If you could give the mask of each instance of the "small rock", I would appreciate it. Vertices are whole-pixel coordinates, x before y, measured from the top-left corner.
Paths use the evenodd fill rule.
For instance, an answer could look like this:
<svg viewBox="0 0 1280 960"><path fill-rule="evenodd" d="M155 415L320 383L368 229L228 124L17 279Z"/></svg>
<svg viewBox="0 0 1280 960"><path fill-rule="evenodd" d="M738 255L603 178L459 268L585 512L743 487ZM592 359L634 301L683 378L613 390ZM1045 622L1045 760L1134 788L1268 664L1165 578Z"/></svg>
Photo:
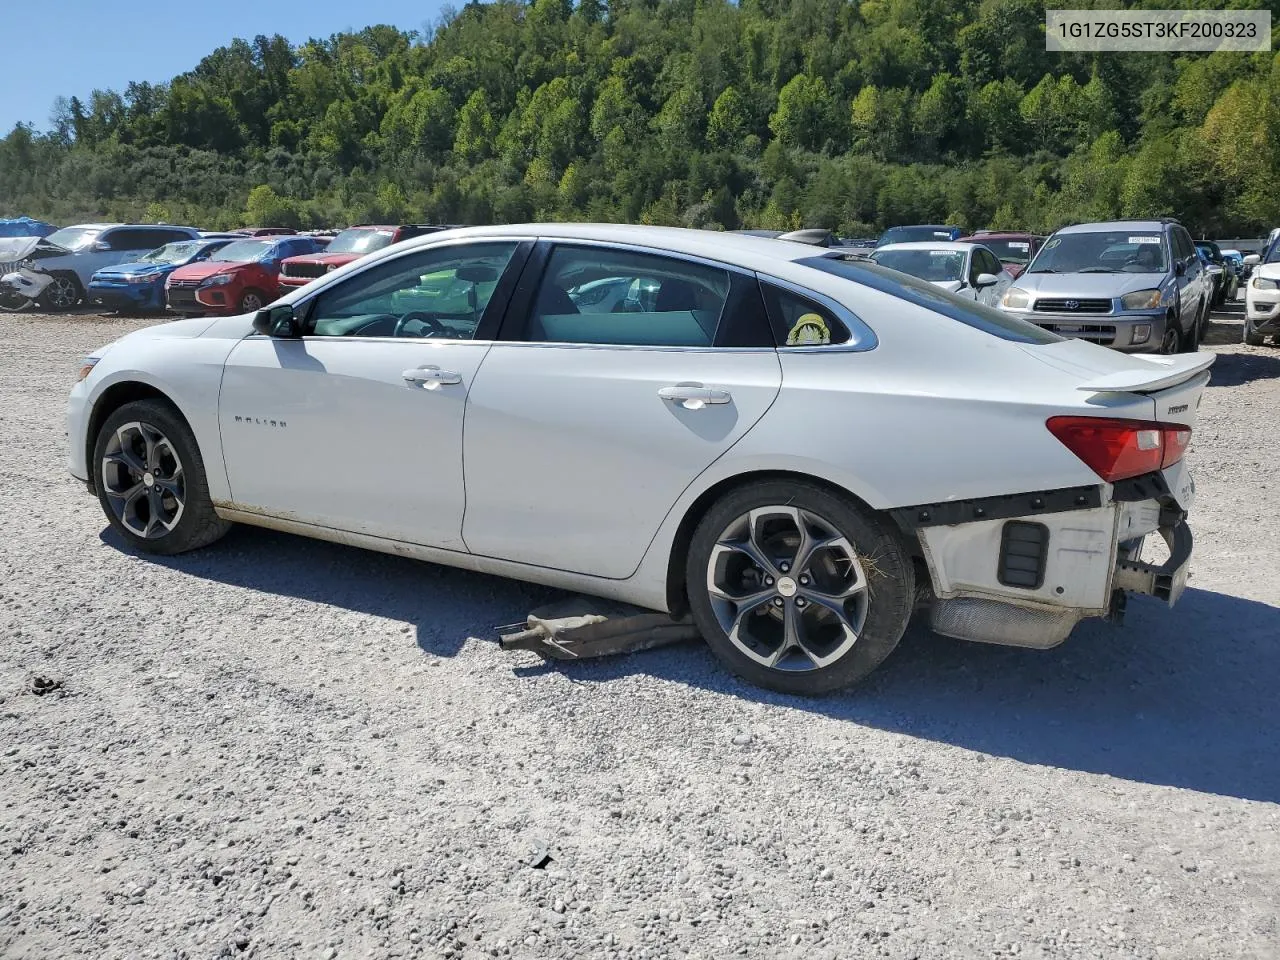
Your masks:
<svg viewBox="0 0 1280 960"><path fill-rule="evenodd" d="M753 738L750 733L741 733L736 735L732 739L732 743L737 746L744 746L748 745L752 742Z"/></svg>

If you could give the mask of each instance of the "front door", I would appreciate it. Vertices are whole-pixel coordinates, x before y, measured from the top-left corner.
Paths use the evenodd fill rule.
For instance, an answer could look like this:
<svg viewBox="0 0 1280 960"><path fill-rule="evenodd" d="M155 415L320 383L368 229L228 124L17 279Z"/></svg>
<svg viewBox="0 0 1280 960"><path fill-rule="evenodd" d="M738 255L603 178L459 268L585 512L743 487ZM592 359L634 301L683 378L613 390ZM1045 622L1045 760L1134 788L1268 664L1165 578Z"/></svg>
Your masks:
<svg viewBox="0 0 1280 960"><path fill-rule="evenodd" d="M774 346L724 348L726 328L752 315L766 339L769 335L757 283L722 267L653 253L606 246L561 244L552 249L532 304L486 355L469 396L464 451L468 503L462 534L471 553L620 580L634 572L668 511L690 483L754 425L777 396L782 378Z"/></svg>
<svg viewBox="0 0 1280 960"><path fill-rule="evenodd" d="M252 335L236 346L226 364L219 402L220 428L232 497L238 508L327 527L460 551L464 495L461 459L463 415L467 393L490 344L475 337L488 311L502 312L494 294L518 247L517 241L485 241L432 247L387 260L326 289L296 307L306 335L296 339Z"/></svg>

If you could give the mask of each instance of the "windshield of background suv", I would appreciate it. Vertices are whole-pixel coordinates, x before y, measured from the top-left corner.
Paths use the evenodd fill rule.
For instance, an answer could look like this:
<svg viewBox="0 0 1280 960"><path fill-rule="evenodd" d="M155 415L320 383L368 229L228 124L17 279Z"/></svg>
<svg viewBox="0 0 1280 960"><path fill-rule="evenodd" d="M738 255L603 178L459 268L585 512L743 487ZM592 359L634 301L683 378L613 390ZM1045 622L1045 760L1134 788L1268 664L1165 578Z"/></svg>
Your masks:
<svg viewBox="0 0 1280 960"><path fill-rule="evenodd" d="M939 240L949 241L955 239L955 231L947 227L915 226L902 226L887 229L877 243L877 247L893 243Z"/></svg>
<svg viewBox="0 0 1280 960"><path fill-rule="evenodd" d="M1162 233L1125 229L1060 234L1049 238L1026 271L1031 274L1042 273L1164 273L1168 268L1166 246Z"/></svg>
<svg viewBox="0 0 1280 960"><path fill-rule="evenodd" d="M1007 341L1037 344L1053 343L1065 339L1031 323L984 305L949 292L930 283L884 267L866 258L853 260L827 257L802 260L796 262L891 295Z"/></svg>
<svg viewBox="0 0 1280 960"><path fill-rule="evenodd" d="M375 230L363 228L342 231L334 238L323 252L328 253L366 253L381 249L389 245L394 235L393 231Z"/></svg>
<svg viewBox="0 0 1280 960"><path fill-rule="evenodd" d="M1025 264L1029 262L1031 255L1031 242L1024 240L979 238L981 243L993 252L999 260L1006 263Z"/></svg>
<svg viewBox="0 0 1280 960"><path fill-rule="evenodd" d="M163 264L173 264L183 262L196 253L201 244L192 240L191 242L177 242L168 244L151 252L140 258L140 262Z"/></svg>
<svg viewBox="0 0 1280 960"><path fill-rule="evenodd" d="M266 257L276 244L274 240L255 240L233 242L213 255L209 260L223 262L254 262Z"/></svg>
<svg viewBox="0 0 1280 960"><path fill-rule="evenodd" d="M45 238L45 242L61 247L69 251L78 251L91 245L102 231L97 229L70 227L59 230Z"/></svg>
<svg viewBox="0 0 1280 960"><path fill-rule="evenodd" d="M909 274L920 279L933 282L949 282L962 280L965 260L964 252L952 250L907 249L889 250L881 249L870 255L871 259L882 266Z"/></svg>

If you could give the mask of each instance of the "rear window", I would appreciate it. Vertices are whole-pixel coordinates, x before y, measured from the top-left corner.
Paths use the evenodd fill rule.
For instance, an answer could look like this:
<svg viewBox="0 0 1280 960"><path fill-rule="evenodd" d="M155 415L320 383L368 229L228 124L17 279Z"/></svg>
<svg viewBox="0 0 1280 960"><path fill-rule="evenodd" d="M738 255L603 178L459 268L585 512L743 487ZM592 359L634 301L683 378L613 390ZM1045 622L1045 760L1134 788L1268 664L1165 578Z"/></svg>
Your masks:
<svg viewBox="0 0 1280 960"><path fill-rule="evenodd" d="M1033 324L995 309L948 292L933 284L881 266L865 259L856 261L830 257L814 257L797 262L804 265L855 282L927 309L1006 341L1039 344L1057 342L1062 338Z"/></svg>

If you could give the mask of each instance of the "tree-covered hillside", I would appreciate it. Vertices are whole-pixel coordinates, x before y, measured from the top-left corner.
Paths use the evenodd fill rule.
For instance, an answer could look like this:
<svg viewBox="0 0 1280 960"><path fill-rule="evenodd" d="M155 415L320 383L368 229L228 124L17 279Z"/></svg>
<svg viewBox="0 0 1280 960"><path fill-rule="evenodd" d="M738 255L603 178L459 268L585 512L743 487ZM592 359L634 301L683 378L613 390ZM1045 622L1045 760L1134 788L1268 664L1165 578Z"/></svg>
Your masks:
<svg viewBox="0 0 1280 960"><path fill-rule="evenodd" d="M503 1L465 6L423 38L382 25L292 47L280 36L232 43L164 86L141 83L56 103L47 134L19 125L0 142L0 215L28 214L63 223L93 217L164 220L222 227L246 222L316 226L403 219L475 223L557 218L735 227L830 226L852 234L873 234L886 224L924 221L1046 230L1068 221L1165 213L1179 216L1198 233L1256 233L1280 221L1280 56L1268 54L1049 54L1044 49L1044 5L1023 0L594 0Z"/></svg>

